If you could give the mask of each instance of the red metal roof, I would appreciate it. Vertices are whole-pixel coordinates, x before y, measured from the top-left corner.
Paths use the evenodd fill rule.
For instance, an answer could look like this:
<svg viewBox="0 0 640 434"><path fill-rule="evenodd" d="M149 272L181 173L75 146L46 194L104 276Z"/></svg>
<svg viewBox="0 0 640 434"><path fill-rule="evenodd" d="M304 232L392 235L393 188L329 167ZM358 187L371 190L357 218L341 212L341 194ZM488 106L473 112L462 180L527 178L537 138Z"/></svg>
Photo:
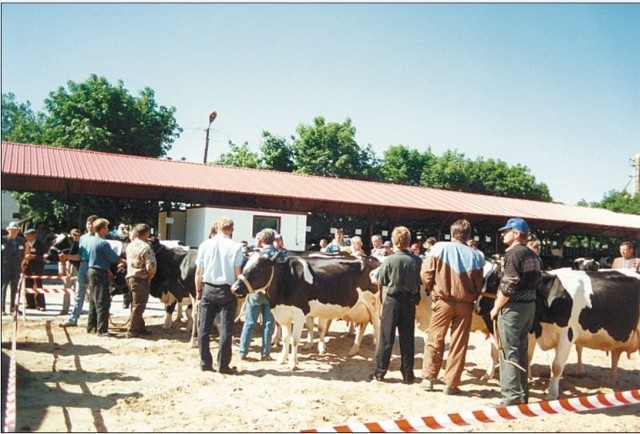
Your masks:
<svg viewBox="0 0 640 434"><path fill-rule="evenodd" d="M166 160L38 145L23 144L2 141L2 190L45 191L70 194L138 198L193 203L301 212L322 212L364 216L402 218L423 220L441 217L452 219L463 216L503 224L506 218L516 216L524 218L534 227L554 230L569 226L577 233L593 234L640 239L640 216L616 213L606 210L527 200L506 198L420 187L304 175L280 172Z"/></svg>

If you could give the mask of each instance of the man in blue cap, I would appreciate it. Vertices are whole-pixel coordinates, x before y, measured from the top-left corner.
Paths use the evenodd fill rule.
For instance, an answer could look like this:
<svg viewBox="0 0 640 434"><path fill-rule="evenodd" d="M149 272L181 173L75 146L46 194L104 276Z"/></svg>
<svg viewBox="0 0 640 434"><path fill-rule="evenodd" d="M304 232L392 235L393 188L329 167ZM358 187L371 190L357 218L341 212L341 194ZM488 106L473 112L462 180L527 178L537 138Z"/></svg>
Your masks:
<svg viewBox="0 0 640 434"><path fill-rule="evenodd" d="M497 332L502 352L499 365L502 400L497 406L504 406L523 403L528 403L529 392L528 381L528 335L533 323L535 311L536 288L541 277L540 261L535 253L526 246L529 225L521 218L511 218L504 227L499 229L503 238L503 242L508 246L504 258L503 273L494 307L490 314L492 320L497 320Z"/></svg>

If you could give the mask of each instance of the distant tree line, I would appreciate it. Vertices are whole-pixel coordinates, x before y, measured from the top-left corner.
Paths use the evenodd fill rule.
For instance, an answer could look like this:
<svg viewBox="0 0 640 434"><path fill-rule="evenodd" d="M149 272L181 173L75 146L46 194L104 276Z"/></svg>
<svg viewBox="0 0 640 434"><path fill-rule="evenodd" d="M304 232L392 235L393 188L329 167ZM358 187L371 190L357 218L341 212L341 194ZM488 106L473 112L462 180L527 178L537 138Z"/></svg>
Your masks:
<svg viewBox="0 0 640 434"><path fill-rule="evenodd" d="M341 123L327 121L320 115L310 124L299 124L291 138L280 137L264 131L256 153L246 141L242 146L229 141L229 150L215 162L219 164L340 178L357 179L427 187L541 201L552 201L548 187L537 181L525 165L510 166L503 161L478 157L472 159L454 149L435 156L430 147L421 152L402 143L386 148L381 158L376 155L371 144L362 147L355 141L356 129L348 118ZM182 131L175 118L176 108L159 105L156 101L154 91L147 86L134 97L120 80L115 86L102 77L91 75L86 81L79 83L71 81L48 94L42 112L34 113L29 102L19 102L13 93L2 93L2 140L159 158L165 157ZM34 221L62 228L83 225L82 219L90 212L104 216L114 223L155 222L159 208L159 202L99 197L72 198L55 193L14 193L21 207ZM601 207L624 213L640 214L640 197L612 190L599 202L589 203L581 202L583 206Z"/></svg>

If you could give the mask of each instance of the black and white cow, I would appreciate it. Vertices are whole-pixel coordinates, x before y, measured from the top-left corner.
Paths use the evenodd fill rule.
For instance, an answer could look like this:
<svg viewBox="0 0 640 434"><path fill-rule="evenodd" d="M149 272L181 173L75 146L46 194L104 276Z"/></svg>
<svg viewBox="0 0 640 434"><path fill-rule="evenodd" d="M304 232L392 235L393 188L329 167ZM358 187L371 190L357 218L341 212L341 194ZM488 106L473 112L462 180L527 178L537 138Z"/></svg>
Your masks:
<svg viewBox="0 0 640 434"><path fill-rule="evenodd" d="M360 291L358 301L349 312L349 316L347 321L349 324L348 336L354 336L354 341L348 353L349 358L359 353L366 329L370 322L373 327L373 342L374 347L379 339L380 321L379 313L380 307L379 295L369 291ZM318 354L324 354L326 349L325 337L329 330L332 320L324 318L319 318L317 323L318 333ZM327 258L334 259L339 258L354 259L354 256L346 252L342 251L334 253L314 252L305 252L300 255L304 257ZM308 315L306 318L306 327L308 331L307 342L304 347L306 349L311 349L313 345L314 328L315 322L313 316ZM373 268L370 274L372 282L375 280L375 274L380 264L377 257L372 257L368 260Z"/></svg>
<svg viewBox="0 0 640 434"><path fill-rule="evenodd" d="M574 260L571 268L575 270L590 271L598 271L600 267L599 262L591 258L587 258L579 257Z"/></svg>
<svg viewBox="0 0 640 434"><path fill-rule="evenodd" d="M289 367L293 369L297 368L297 350L306 316L310 316L325 319L343 319L350 320L349 314L362 298L359 294L364 291L376 292L377 287L371 283L370 272L379 266L379 260L370 257L358 258L320 258L291 256L282 261L274 261L259 253L254 253L249 259L240 276L232 286L232 291L240 296L252 291L264 291L269 299L274 317L282 327L283 341L283 350L279 359L279 363L285 363L289 358Z"/></svg>
<svg viewBox="0 0 640 434"><path fill-rule="evenodd" d="M612 270L586 271L564 268L544 272L537 289L536 315L532 331L535 335L539 347L546 351L554 348L555 354L551 369L551 377L547 394L548 399L556 399L559 395L559 383L572 346L583 347L611 352L612 369L611 379L617 378L617 366L620 355L624 352L631 353L640 350L640 275L632 270ZM483 297L480 302L480 312L487 321L489 312L493 305L493 300ZM486 290L491 293L498 291L496 286Z"/></svg>
<svg viewBox="0 0 640 434"><path fill-rule="evenodd" d="M197 249L192 249L182 246L169 247L156 238L151 238L150 243L155 255L157 264L157 271L150 285L150 295L160 299L165 305L165 320L163 328L168 329L172 326L172 316L177 303L188 302L187 315L187 329L191 329L191 344L194 348L197 344L197 308L194 315L195 297L195 277Z"/></svg>
<svg viewBox="0 0 640 434"><path fill-rule="evenodd" d="M44 256L44 260L49 263L55 263L59 262L60 254L63 253L68 254L71 250L73 244L73 240L70 234L66 233L61 233L56 235ZM110 294L112 297L120 294L124 294L128 292L128 288L125 280L126 268L118 267L118 263L113 263L110 268L111 273L110 286ZM115 252L122 258L126 259L126 248L129 243L116 240L106 240Z"/></svg>

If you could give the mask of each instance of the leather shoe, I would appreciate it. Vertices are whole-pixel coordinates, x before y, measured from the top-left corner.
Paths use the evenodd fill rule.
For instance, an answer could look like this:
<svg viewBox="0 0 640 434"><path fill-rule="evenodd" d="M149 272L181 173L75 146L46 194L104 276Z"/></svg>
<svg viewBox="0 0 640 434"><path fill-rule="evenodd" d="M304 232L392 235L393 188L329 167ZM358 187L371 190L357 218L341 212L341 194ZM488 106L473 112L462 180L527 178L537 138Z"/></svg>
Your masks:
<svg viewBox="0 0 640 434"><path fill-rule="evenodd" d="M220 368L219 371L222 374L232 375L236 375L239 373L236 367L229 367L225 368Z"/></svg>
<svg viewBox="0 0 640 434"><path fill-rule="evenodd" d="M415 377L412 377L408 378L403 378L402 383L405 384L409 385L414 383L415 379Z"/></svg>
<svg viewBox="0 0 640 434"><path fill-rule="evenodd" d="M273 361L274 359L269 355L265 355L261 356L261 361Z"/></svg>
<svg viewBox="0 0 640 434"><path fill-rule="evenodd" d="M68 321L61 322L59 325L59 327L63 328L68 327L76 327L77 325L78 324L73 322L66 320Z"/></svg>
<svg viewBox="0 0 640 434"><path fill-rule="evenodd" d="M368 381L372 381L381 382L384 380L384 377L379 375L375 373L369 374Z"/></svg>
<svg viewBox="0 0 640 434"><path fill-rule="evenodd" d="M214 367L209 366L209 367L202 366L200 367L201 371L206 372L214 372L216 371L212 368Z"/></svg>
<svg viewBox="0 0 640 434"><path fill-rule="evenodd" d="M442 392L446 395L457 395L461 393L462 391L458 387L446 386L445 387Z"/></svg>
<svg viewBox="0 0 640 434"><path fill-rule="evenodd" d="M433 380L425 379L423 383L422 389L428 392L431 392L435 390L434 386L434 382Z"/></svg>

